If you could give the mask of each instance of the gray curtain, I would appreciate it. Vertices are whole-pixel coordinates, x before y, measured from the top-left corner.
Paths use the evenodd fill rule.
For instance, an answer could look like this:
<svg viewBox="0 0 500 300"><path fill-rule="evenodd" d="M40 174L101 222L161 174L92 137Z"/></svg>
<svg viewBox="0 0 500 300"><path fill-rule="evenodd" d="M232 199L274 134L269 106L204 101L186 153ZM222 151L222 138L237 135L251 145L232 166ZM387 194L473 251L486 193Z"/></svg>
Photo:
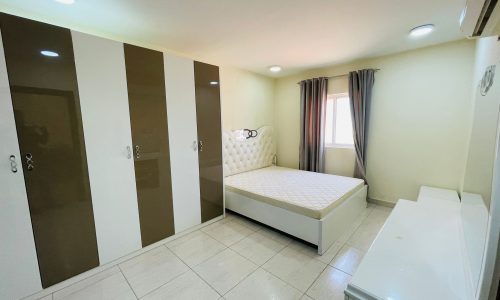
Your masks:
<svg viewBox="0 0 500 300"><path fill-rule="evenodd" d="M318 172L324 172L325 165L324 152L324 135L328 79L322 77L305 80L300 83L300 91L301 119L299 161L299 168L302 170Z"/></svg>
<svg viewBox="0 0 500 300"><path fill-rule="evenodd" d="M374 76L375 70L371 69L363 69L365 70L354 71L349 73L349 93L351 108L351 112L353 127L354 143L356 155L356 160L355 177L364 179L366 183L366 149L368 130L368 126L372 93L372 89L374 82Z"/></svg>

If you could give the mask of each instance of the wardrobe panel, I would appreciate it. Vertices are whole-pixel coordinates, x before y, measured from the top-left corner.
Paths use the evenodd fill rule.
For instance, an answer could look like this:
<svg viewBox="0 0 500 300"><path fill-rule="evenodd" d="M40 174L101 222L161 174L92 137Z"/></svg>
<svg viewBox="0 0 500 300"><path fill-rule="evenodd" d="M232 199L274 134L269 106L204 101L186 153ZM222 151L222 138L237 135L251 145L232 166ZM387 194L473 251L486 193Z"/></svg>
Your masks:
<svg viewBox="0 0 500 300"><path fill-rule="evenodd" d="M1 239L0 246L0 299L17 299L34 293L42 289L28 204L17 136L5 60L2 39L0 34L0 141L0 192L0 235Z"/></svg>
<svg viewBox="0 0 500 300"><path fill-rule="evenodd" d="M142 242L144 247L174 234L174 221L172 197L168 132L163 53L131 45L124 44L129 105L132 134L136 181Z"/></svg>
<svg viewBox="0 0 500 300"><path fill-rule="evenodd" d="M71 35L69 30L37 22L2 14L0 20L8 74L27 192L38 259L43 287L47 287L88 270L99 265L94 223L81 118ZM41 56L41 50L53 51L53 56Z"/></svg>
<svg viewBox="0 0 500 300"><path fill-rule="evenodd" d="M201 215L197 145L196 106L193 60L177 57L172 55L164 54L166 87L170 151L172 179L173 204L175 219L175 232L180 232L201 223Z"/></svg>
<svg viewBox="0 0 500 300"><path fill-rule="evenodd" d="M199 159L200 190L201 202L201 210L202 222L205 222L223 214L224 207L223 200L223 177L222 154L221 119L220 94L219 67L199 62L194 62L196 102L197 128L199 147L198 155Z"/></svg>
<svg viewBox="0 0 500 300"><path fill-rule="evenodd" d="M132 145L123 44L121 43L72 31L72 35L80 99L92 198L100 263L104 264L141 248L141 240L133 159L131 150Z"/></svg>

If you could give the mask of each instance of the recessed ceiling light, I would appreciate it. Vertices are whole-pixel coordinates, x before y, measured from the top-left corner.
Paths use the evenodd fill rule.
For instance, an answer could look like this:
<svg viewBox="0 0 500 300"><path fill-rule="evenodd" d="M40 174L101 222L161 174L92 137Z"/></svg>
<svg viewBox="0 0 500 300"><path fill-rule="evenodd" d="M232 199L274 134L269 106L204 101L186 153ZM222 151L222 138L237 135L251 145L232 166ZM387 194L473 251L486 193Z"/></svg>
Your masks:
<svg viewBox="0 0 500 300"><path fill-rule="evenodd" d="M434 29L434 25L432 24L427 24L419 26L418 26L410 30L410 31L409 35L412 37L418 37L426 35L431 33Z"/></svg>
<svg viewBox="0 0 500 300"><path fill-rule="evenodd" d="M69 5L74 3L76 1L74 0L54 0L57 2L63 4Z"/></svg>
<svg viewBox="0 0 500 300"><path fill-rule="evenodd" d="M218 81L210 81L210 85L218 85Z"/></svg>
<svg viewBox="0 0 500 300"><path fill-rule="evenodd" d="M43 50L39 52L41 53L41 54L48 57L58 57L59 55L58 53L53 51L47 50Z"/></svg>
<svg viewBox="0 0 500 300"><path fill-rule="evenodd" d="M269 67L269 70L274 73L280 72L282 70L281 66L278 66L277 65Z"/></svg>

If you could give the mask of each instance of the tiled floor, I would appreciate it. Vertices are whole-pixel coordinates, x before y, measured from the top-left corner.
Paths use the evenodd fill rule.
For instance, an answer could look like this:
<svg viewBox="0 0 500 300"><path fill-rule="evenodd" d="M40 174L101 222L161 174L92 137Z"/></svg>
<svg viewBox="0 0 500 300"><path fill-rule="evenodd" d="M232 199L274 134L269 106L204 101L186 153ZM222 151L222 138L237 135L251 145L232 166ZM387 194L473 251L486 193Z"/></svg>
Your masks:
<svg viewBox="0 0 500 300"><path fill-rule="evenodd" d="M317 255L316 249L306 244L229 212L225 219L209 225L201 229L157 247L145 253L54 293L41 299L121 299L233 299L344 299L343 291L362 258L390 213L390 209L370 204L368 209L356 222L355 226L340 239L322 256Z"/></svg>

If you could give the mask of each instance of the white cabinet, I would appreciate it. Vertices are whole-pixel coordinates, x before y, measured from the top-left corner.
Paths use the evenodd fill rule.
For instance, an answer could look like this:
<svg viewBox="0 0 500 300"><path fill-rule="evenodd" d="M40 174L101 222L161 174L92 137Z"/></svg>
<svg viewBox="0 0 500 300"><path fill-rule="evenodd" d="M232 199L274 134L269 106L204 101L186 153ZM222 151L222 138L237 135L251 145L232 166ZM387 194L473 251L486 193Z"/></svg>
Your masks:
<svg viewBox="0 0 500 300"><path fill-rule="evenodd" d="M194 71L193 60L178 57L164 53L167 110L168 116L169 139L174 213L175 233L180 232L201 223L201 211L197 144L197 127Z"/></svg>
<svg viewBox="0 0 500 300"><path fill-rule="evenodd" d="M104 264L141 248L141 239L134 168L134 163L132 157L132 143L123 44L113 41L72 31L72 35L84 133L95 223L100 264Z"/></svg>
<svg viewBox="0 0 500 300"><path fill-rule="evenodd" d="M41 290L41 283L27 198L14 117L5 59L2 40L0 35L0 170L0 299L16 299Z"/></svg>
<svg viewBox="0 0 500 300"><path fill-rule="evenodd" d="M431 299L447 299L466 300L473 299L467 272L467 261L462 250L464 249L461 224L460 205L456 191L423 187L418 201L399 200L351 279L345 292L350 300L359 299L363 300L382 299L406 299L410 300Z"/></svg>

